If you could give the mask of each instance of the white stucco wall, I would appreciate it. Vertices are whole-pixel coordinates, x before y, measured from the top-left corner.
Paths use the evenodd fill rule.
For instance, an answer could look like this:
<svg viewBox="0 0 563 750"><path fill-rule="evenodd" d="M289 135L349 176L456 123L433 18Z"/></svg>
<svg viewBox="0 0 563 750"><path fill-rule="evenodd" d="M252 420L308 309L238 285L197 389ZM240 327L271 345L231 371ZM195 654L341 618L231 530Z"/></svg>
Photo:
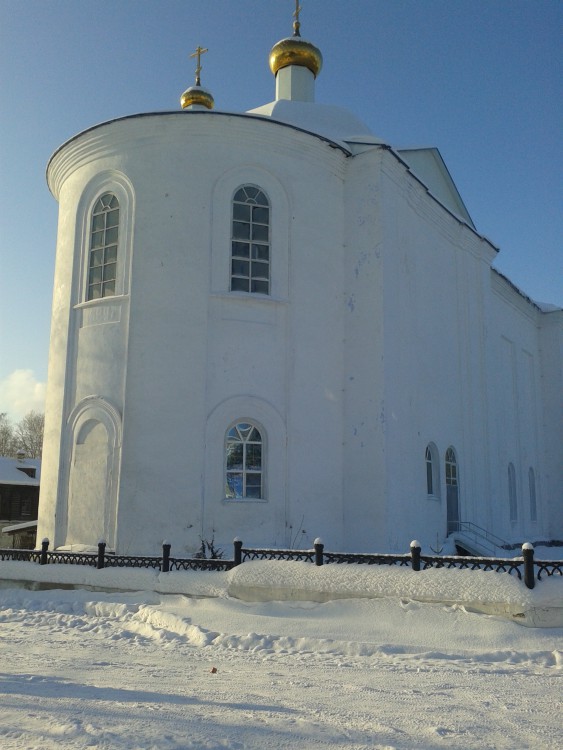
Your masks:
<svg viewBox="0 0 563 750"><path fill-rule="evenodd" d="M165 539L177 555L195 552L202 537L228 549L235 534L251 545L308 547L320 535L329 549L404 551L415 536L427 546L442 543L447 524L444 454L451 445L458 459L460 516L510 539L530 535L554 535L562 517L555 490L561 477L553 467L561 435L548 404L556 398L561 379L561 320L543 315L489 270L496 249L438 202L392 151L375 143L350 154L340 145L265 118L196 111L130 117L93 128L62 146L49 164L49 184L60 203L39 533L58 544L95 544L102 535L120 553L157 553ZM229 292L231 202L236 189L245 183L260 186L271 205L271 295ZM122 213L117 295L84 303L90 211L97 198L108 189L118 196ZM257 424L265 440L265 496L253 501L224 499L224 441L227 428L242 419ZM519 521L511 523L507 514L506 465L511 460L518 464ZM538 518L531 526L526 520L525 487L529 465L536 469ZM425 448L431 443L438 459L435 495L427 497Z"/></svg>

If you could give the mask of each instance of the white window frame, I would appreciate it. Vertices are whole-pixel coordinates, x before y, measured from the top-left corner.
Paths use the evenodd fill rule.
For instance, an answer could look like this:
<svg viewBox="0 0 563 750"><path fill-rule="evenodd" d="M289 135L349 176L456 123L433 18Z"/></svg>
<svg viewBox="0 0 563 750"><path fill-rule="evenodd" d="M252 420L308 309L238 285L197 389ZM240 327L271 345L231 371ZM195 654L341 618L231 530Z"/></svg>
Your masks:
<svg viewBox="0 0 563 750"><path fill-rule="evenodd" d="M80 276L75 283L74 305L82 307L93 307L111 303L129 294L130 274L133 240L133 228L135 199L133 188L127 177L120 172L109 170L98 175L84 189L77 208L76 243L81 252ZM119 204L119 231L115 291L114 295L88 300L88 286L90 263L90 250L93 210L101 196L108 193L114 194Z"/></svg>
<svg viewBox="0 0 563 750"><path fill-rule="evenodd" d="M117 275L119 251L120 207L118 199L114 192L109 191L102 194L97 200L91 211L88 259L88 277L86 283L86 302L116 295ZM100 294L94 295L94 287L99 287Z"/></svg>
<svg viewBox="0 0 563 750"><path fill-rule="evenodd" d="M224 446L224 465L223 469L224 479L224 489L225 500L229 502L258 502L267 500L265 471L267 463L265 429L253 419L237 419L237 420L230 424L225 433ZM228 446L236 442L242 445L242 466L238 469L230 469L228 463ZM249 446L260 445L260 470L248 468L247 454ZM229 494L229 475L238 475L242 475L242 496ZM248 483L249 478L260 475L260 491L258 496L247 495L248 487L258 485ZM236 433L241 437L240 441L235 441L231 436ZM255 430L258 434L259 442L253 439Z"/></svg>
<svg viewBox="0 0 563 750"><path fill-rule="evenodd" d="M258 320L268 306L288 302L289 291L290 241L290 223L292 211L288 192L282 183L271 172L257 165L245 165L228 170L218 178L213 190L211 219L211 296L222 298L221 314L228 317L240 315L241 304L253 300L252 308ZM269 295L230 292L231 267L232 205L233 197L239 188L245 185L258 186L267 197L270 203L270 274Z"/></svg>
<svg viewBox="0 0 563 750"><path fill-rule="evenodd" d="M231 223L230 288L231 292L270 295L271 255L271 202L263 188L253 184L246 184L238 187L233 196L231 203L232 218Z"/></svg>
<svg viewBox="0 0 563 750"><path fill-rule="evenodd" d="M427 498L439 501L441 496L440 487L440 479L439 452L437 446L431 442L426 446L425 453L426 483ZM431 487L429 487L429 478L431 481Z"/></svg>

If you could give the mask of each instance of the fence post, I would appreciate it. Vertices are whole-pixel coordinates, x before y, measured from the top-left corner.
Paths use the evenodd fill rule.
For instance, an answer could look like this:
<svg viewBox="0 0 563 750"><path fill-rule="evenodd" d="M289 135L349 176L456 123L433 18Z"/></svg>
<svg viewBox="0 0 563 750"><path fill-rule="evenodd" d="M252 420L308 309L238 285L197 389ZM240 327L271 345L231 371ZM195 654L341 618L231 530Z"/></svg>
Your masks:
<svg viewBox="0 0 563 750"><path fill-rule="evenodd" d="M533 589L535 585L534 566L534 546L530 543L524 543L522 546L522 551L524 563L524 580L525 584L529 589Z"/></svg>
<svg viewBox="0 0 563 750"><path fill-rule="evenodd" d="M169 563L170 556L171 544L164 540L162 547L163 551L162 560L161 572L167 573L170 569L170 561Z"/></svg>
<svg viewBox="0 0 563 750"><path fill-rule="evenodd" d="M323 566L323 559L324 545L321 538L317 538L314 540L315 560L315 566Z"/></svg>
<svg viewBox="0 0 563 750"><path fill-rule="evenodd" d="M47 553L49 545L49 539L45 537L42 541L41 550L40 561L40 565L46 565L47 563Z"/></svg>
<svg viewBox="0 0 563 750"><path fill-rule="evenodd" d="M410 549L412 565L412 569L415 571L420 571L421 563L421 546L419 540L413 540L410 544Z"/></svg>
<svg viewBox="0 0 563 750"><path fill-rule="evenodd" d="M106 544L105 540L101 539L98 543L97 569L104 569L104 561Z"/></svg>
<svg viewBox="0 0 563 750"><path fill-rule="evenodd" d="M237 537L233 540L234 548L234 566L239 566L242 562L242 548L243 542Z"/></svg>

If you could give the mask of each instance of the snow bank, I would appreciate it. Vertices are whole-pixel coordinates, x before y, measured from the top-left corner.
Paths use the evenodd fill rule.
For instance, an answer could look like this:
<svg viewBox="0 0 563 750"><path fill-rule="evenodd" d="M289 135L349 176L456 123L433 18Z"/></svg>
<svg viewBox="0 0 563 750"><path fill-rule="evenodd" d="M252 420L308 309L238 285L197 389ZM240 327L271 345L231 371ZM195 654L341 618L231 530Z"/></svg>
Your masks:
<svg viewBox="0 0 563 750"><path fill-rule="evenodd" d="M232 570L229 574L228 595L247 601L283 601L287 600L325 602L336 599L392 597L417 601L460 605L475 611L514 618L527 626L563 627L563 578L559 576L538 582L535 589L529 590L517 577L504 573L435 568L417 572L408 569L385 566L368 567L356 565L318 567L299 562L260 561L247 563Z"/></svg>
<svg viewBox="0 0 563 750"><path fill-rule="evenodd" d="M22 562L3 562L0 566L0 588L17 587L31 589L60 588L80 588L101 591L147 591L196 597L230 597L249 602L294 601L325 602L342 599L364 599L387 598L462 606L468 610L506 617L528 626L563 627L563 577L555 576L539 581L533 590L529 590L517 577L504 573L450 569L429 569L419 572L391 566L329 565L319 567L303 562L277 561L253 561L242 564L229 572L201 571L179 571L164 573L150 569L116 568L97 569L84 566L44 565Z"/></svg>

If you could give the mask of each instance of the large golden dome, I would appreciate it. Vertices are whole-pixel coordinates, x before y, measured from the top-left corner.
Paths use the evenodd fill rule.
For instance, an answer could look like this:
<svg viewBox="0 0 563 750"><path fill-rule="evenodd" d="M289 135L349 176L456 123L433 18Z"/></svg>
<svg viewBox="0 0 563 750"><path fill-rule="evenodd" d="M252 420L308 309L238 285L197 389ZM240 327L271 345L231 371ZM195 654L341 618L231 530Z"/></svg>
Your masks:
<svg viewBox="0 0 563 750"><path fill-rule="evenodd" d="M269 63L271 70L274 75L282 68L292 65L304 67L308 68L316 78L322 67L322 55L320 51L316 46L297 35L292 37L282 39L273 46L270 52Z"/></svg>

